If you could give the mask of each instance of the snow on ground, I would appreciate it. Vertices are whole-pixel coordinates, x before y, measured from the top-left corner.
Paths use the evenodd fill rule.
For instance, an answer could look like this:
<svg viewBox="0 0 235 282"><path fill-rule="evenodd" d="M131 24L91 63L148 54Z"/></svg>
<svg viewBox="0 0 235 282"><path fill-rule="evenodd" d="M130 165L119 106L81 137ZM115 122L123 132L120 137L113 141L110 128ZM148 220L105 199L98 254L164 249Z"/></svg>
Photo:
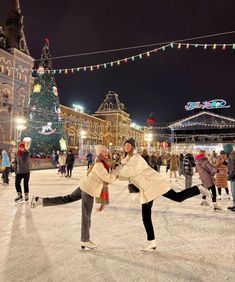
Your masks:
<svg viewBox="0 0 235 282"><path fill-rule="evenodd" d="M235 267L235 214L225 209L232 201L222 200L221 204L224 208L224 212L213 212L211 202L209 207L200 207L200 196L188 200L180 204L161 197L154 202L153 211L153 220L158 248L152 253L143 253L139 250L146 242L146 237L141 218L141 208L136 194L128 194L127 183L118 181L110 186L110 204L104 212L100 213L96 212L97 205L95 203L92 218L91 239L98 244L98 249L94 251L84 251L80 249L80 237L81 205L80 201L63 206L30 209L29 204L15 204L14 176L12 177L10 187L0 186L0 281L86 281L109 281L208 281L235 281L234 271ZM70 178L60 178L55 170L33 171L31 175L30 186L30 194L48 196L68 194L78 186L79 180L85 171L85 167L74 168L74 176ZM183 190L184 179L168 184ZM163 176L168 179L168 175L163 171ZM195 176L195 184L200 182Z"/></svg>

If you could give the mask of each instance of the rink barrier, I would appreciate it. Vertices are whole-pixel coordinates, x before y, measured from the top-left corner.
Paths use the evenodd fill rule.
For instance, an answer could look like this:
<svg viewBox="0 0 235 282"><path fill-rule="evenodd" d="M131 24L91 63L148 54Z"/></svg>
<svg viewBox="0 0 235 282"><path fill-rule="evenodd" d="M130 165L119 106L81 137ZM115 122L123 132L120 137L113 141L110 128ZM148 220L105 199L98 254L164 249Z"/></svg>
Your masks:
<svg viewBox="0 0 235 282"><path fill-rule="evenodd" d="M58 167L58 166L56 167L53 165L50 158L31 158L31 170L37 170L50 169L54 169ZM75 161L74 166L82 166L87 165L87 163L86 159L82 158L75 158Z"/></svg>

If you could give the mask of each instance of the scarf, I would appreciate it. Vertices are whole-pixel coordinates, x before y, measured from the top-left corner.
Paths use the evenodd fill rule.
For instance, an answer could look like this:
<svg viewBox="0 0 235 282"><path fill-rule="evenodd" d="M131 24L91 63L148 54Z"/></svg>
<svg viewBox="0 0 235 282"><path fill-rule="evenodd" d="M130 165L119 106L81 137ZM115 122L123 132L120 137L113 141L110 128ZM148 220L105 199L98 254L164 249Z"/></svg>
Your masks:
<svg viewBox="0 0 235 282"><path fill-rule="evenodd" d="M18 150L17 155L17 156L21 158L25 152L25 149L24 151Z"/></svg>

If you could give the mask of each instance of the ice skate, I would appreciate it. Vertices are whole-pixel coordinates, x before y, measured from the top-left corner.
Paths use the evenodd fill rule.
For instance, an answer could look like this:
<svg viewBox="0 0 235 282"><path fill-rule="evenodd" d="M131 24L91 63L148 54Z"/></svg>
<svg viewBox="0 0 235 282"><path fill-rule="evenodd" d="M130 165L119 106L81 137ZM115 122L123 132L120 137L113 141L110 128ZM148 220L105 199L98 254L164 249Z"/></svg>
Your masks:
<svg viewBox="0 0 235 282"><path fill-rule="evenodd" d="M22 193L18 193L16 199L15 197L15 202L18 203L22 202L23 200L23 198Z"/></svg>
<svg viewBox="0 0 235 282"><path fill-rule="evenodd" d="M32 208L36 208L38 205L42 205L43 202L41 197L33 196L32 198L30 207Z"/></svg>
<svg viewBox="0 0 235 282"><path fill-rule="evenodd" d="M86 248L91 249L97 249L97 245L91 241L85 242L81 241L81 248L84 249Z"/></svg>
<svg viewBox="0 0 235 282"><path fill-rule="evenodd" d="M29 199L29 197L28 193L25 193L25 198L24 196L26 203Z"/></svg>
<svg viewBox="0 0 235 282"><path fill-rule="evenodd" d="M206 200L202 200L201 203L202 206L209 206L209 204Z"/></svg>
<svg viewBox="0 0 235 282"><path fill-rule="evenodd" d="M151 251L156 250L157 247L155 239L153 240L148 241L147 245L141 249L141 251L146 252L147 252Z"/></svg>
<svg viewBox="0 0 235 282"><path fill-rule="evenodd" d="M203 196L210 197L211 197L209 190L205 188L202 184L201 184L197 185L197 186L200 191L200 192Z"/></svg>
<svg viewBox="0 0 235 282"><path fill-rule="evenodd" d="M216 211L223 211L223 210L219 205L218 207L217 203L215 203L214 206L213 210Z"/></svg>

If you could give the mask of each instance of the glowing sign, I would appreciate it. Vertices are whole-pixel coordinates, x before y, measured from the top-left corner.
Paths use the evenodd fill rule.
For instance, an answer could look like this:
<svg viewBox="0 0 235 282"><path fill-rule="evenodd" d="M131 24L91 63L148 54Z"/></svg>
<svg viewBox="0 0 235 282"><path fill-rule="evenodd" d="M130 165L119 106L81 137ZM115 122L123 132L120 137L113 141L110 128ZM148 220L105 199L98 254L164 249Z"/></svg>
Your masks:
<svg viewBox="0 0 235 282"><path fill-rule="evenodd" d="M215 100L200 102L201 101L193 102L188 102L185 108L188 111L198 109L207 109L207 110L211 109L215 109L230 108L230 105L227 105L227 102L225 100L221 99L215 99Z"/></svg>

